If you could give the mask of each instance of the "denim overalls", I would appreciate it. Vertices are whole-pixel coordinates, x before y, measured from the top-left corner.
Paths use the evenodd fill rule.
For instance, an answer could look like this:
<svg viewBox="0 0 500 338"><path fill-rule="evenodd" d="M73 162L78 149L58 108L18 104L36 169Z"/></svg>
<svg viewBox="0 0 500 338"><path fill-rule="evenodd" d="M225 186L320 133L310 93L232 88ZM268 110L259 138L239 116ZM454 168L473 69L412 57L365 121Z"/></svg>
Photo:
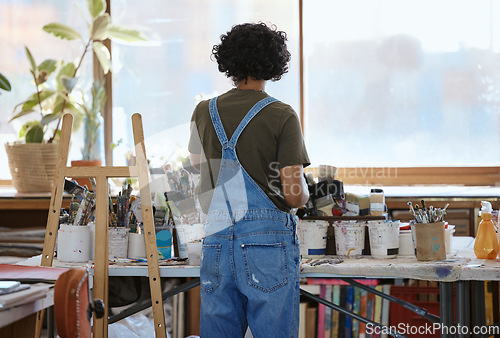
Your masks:
<svg viewBox="0 0 500 338"><path fill-rule="evenodd" d="M200 329L201 337L244 337L248 325L255 337L297 337L299 318L299 271L300 255L296 232L296 222L292 215L279 210L265 193L253 180L241 165L238 160L235 148L239 136L250 121L261 109L277 100L270 96L256 103L243 119L228 142L217 108L217 98L213 98L209 105L210 115L218 137L222 145L222 155L220 171L207 217L202 253L201 272L201 308Z"/></svg>

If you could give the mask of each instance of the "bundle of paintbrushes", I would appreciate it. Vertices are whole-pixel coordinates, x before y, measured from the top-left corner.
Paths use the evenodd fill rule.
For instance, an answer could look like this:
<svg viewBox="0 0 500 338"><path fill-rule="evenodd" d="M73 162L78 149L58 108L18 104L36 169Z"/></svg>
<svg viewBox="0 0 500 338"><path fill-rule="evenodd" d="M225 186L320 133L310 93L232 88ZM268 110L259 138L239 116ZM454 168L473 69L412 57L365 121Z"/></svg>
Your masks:
<svg viewBox="0 0 500 338"><path fill-rule="evenodd" d="M132 188L130 184L124 184L122 187L122 191L118 193L116 204L116 214L115 214L111 199L110 197L109 202L110 208L109 217L110 225L120 227L129 227L134 221L134 216L131 207L131 203L137 198L131 195L132 191Z"/></svg>
<svg viewBox="0 0 500 338"><path fill-rule="evenodd" d="M66 180L65 185L65 190L72 193L72 197L70 206L70 210L68 219L68 223L75 225L87 225L92 219L94 215L95 209L95 194L88 190L86 186L82 187L77 184L73 181ZM95 181L92 177L91 181L94 187L95 192Z"/></svg>
<svg viewBox="0 0 500 338"><path fill-rule="evenodd" d="M422 206L421 208L417 203L414 207L411 201L407 203L410 208L409 212L414 216L415 222L420 223L434 223L443 222L446 214L446 210L449 205L448 203L444 208L435 208L432 206L426 207L424 200L421 200Z"/></svg>

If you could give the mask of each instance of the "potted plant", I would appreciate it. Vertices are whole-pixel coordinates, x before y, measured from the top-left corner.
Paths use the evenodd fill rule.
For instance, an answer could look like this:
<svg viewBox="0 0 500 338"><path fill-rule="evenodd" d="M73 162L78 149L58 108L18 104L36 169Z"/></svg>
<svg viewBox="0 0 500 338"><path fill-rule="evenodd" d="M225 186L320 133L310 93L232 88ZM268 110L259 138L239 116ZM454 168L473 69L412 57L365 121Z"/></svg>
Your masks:
<svg viewBox="0 0 500 338"><path fill-rule="evenodd" d="M106 103L107 96L104 84L104 81L94 81L91 91L91 101L89 104L84 98L81 107L83 111L84 144L81 150L83 159L70 161L72 166L102 166L101 150L103 139L103 119L101 113ZM91 181L87 178L77 178L78 183L82 186L86 184L89 189L92 189Z"/></svg>
<svg viewBox="0 0 500 338"><path fill-rule="evenodd" d="M37 64L30 50L26 47L26 54L30 64L30 70L34 82L35 92L14 108L13 116L10 121L16 120L27 115L36 117L35 119L25 122L20 129L19 137L23 140L12 144L6 144L6 148L14 187L20 192L37 191L51 191L57 151L57 143L60 133L60 126L63 114L70 111L74 116L74 130L78 127L86 113L85 105L78 94L84 91L81 87L77 91L82 63L86 57L95 53L104 73L110 72L110 53L108 49L102 42L107 39L119 39L129 42L146 40L140 31L111 23L111 19L106 10L106 0L87 0L87 8L89 16L88 32L82 34L69 26L59 23L51 23L44 26L43 30L59 38L69 41L82 40L83 49L77 63L53 59L49 59ZM35 160L42 161L35 164Z"/></svg>

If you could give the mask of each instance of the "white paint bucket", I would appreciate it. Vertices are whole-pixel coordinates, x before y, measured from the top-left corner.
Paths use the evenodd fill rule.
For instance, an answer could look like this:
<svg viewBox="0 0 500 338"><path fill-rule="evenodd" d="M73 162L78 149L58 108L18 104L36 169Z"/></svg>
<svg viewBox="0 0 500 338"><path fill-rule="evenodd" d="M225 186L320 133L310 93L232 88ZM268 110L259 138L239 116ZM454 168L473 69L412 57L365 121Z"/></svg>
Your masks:
<svg viewBox="0 0 500 338"><path fill-rule="evenodd" d="M364 222L348 221L341 221L334 224L335 233L336 251L338 256L350 258L357 257L361 256L364 252L365 234L365 226Z"/></svg>
<svg viewBox="0 0 500 338"><path fill-rule="evenodd" d="M188 253L188 260L190 265L195 266L200 266L201 259L202 243L201 241L197 241L195 242L189 242L187 243Z"/></svg>
<svg viewBox="0 0 500 338"><path fill-rule="evenodd" d="M77 226L66 224L61 224L57 237L57 257L59 261L68 262L88 262L91 258L91 232L89 226Z"/></svg>
<svg viewBox="0 0 500 338"><path fill-rule="evenodd" d="M145 237L144 233L129 233L128 246L128 252L127 256L130 258L146 258L146 252Z"/></svg>
<svg viewBox="0 0 500 338"><path fill-rule="evenodd" d="M297 232L299 240L300 246L300 251L302 258L320 258L324 257L326 252L327 236L328 222L319 220L301 220L297 222Z"/></svg>
<svg viewBox="0 0 500 338"><path fill-rule="evenodd" d="M89 222L88 225L90 229L91 233L91 246L90 259L93 260L94 260L95 250L95 222Z"/></svg>
<svg viewBox="0 0 500 338"><path fill-rule="evenodd" d="M451 254L451 244L453 236L453 233L455 233L455 225L452 225L448 224L448 225L445 229L445 242L446 254Z"/></svg>
<svg viewBox="0 0 500 338"><path fill-rule="evenodd" d="M195 241L199 241L204 238L205 234L204 224L199 223L197 224L184 224L174 225L177 232L178 244L179 258L188 258L188 250L187 243Z"/></svg>
<svg viewBox="0 0 500 338"><path fill-rule="evenodd" d="M110 227L108 234L108 255L109 259L120 258L126 258L127 256L129 235L130 228L122 227Z"/></svg>
<svg viewBox="0 0 500 338"><path fill-rule="evenodd" d="M412 236L411 230L400 230L399 243L399 251L398 256L405 257L414 257L415 255L415 249L413 241Z"/></svg>
<svg viewBox="0 0 500 338"><path fill-rule="evenodd" d="M400 221L389 221L385 220L383 221L368 221L367 224L369 233L370 251L373 258L394 258L398 255L399 247L399 235Z"/></svg>

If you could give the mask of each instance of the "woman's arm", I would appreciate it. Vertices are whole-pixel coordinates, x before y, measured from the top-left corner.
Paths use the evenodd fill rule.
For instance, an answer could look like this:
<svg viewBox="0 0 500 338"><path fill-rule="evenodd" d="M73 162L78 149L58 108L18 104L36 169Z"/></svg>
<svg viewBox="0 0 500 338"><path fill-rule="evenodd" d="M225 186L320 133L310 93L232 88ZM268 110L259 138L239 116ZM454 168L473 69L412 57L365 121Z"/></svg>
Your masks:
<svg viewBox="0 0 500 338"><path fill-rule="evenodd" d="M190 153L189 157L191 165L197 170L200 171L201 155L202 154L196 154Z"/></svg>
<svg viewBox="0 0 500 338"><path fill-rule="evenodd" d="M303 206L307 202L309 198L309 194L307 185L304 178L303 169L303 164L295 165L284 167L280 170L281 183L285 200L289 206L293 208L297 208Z"/></svg>

